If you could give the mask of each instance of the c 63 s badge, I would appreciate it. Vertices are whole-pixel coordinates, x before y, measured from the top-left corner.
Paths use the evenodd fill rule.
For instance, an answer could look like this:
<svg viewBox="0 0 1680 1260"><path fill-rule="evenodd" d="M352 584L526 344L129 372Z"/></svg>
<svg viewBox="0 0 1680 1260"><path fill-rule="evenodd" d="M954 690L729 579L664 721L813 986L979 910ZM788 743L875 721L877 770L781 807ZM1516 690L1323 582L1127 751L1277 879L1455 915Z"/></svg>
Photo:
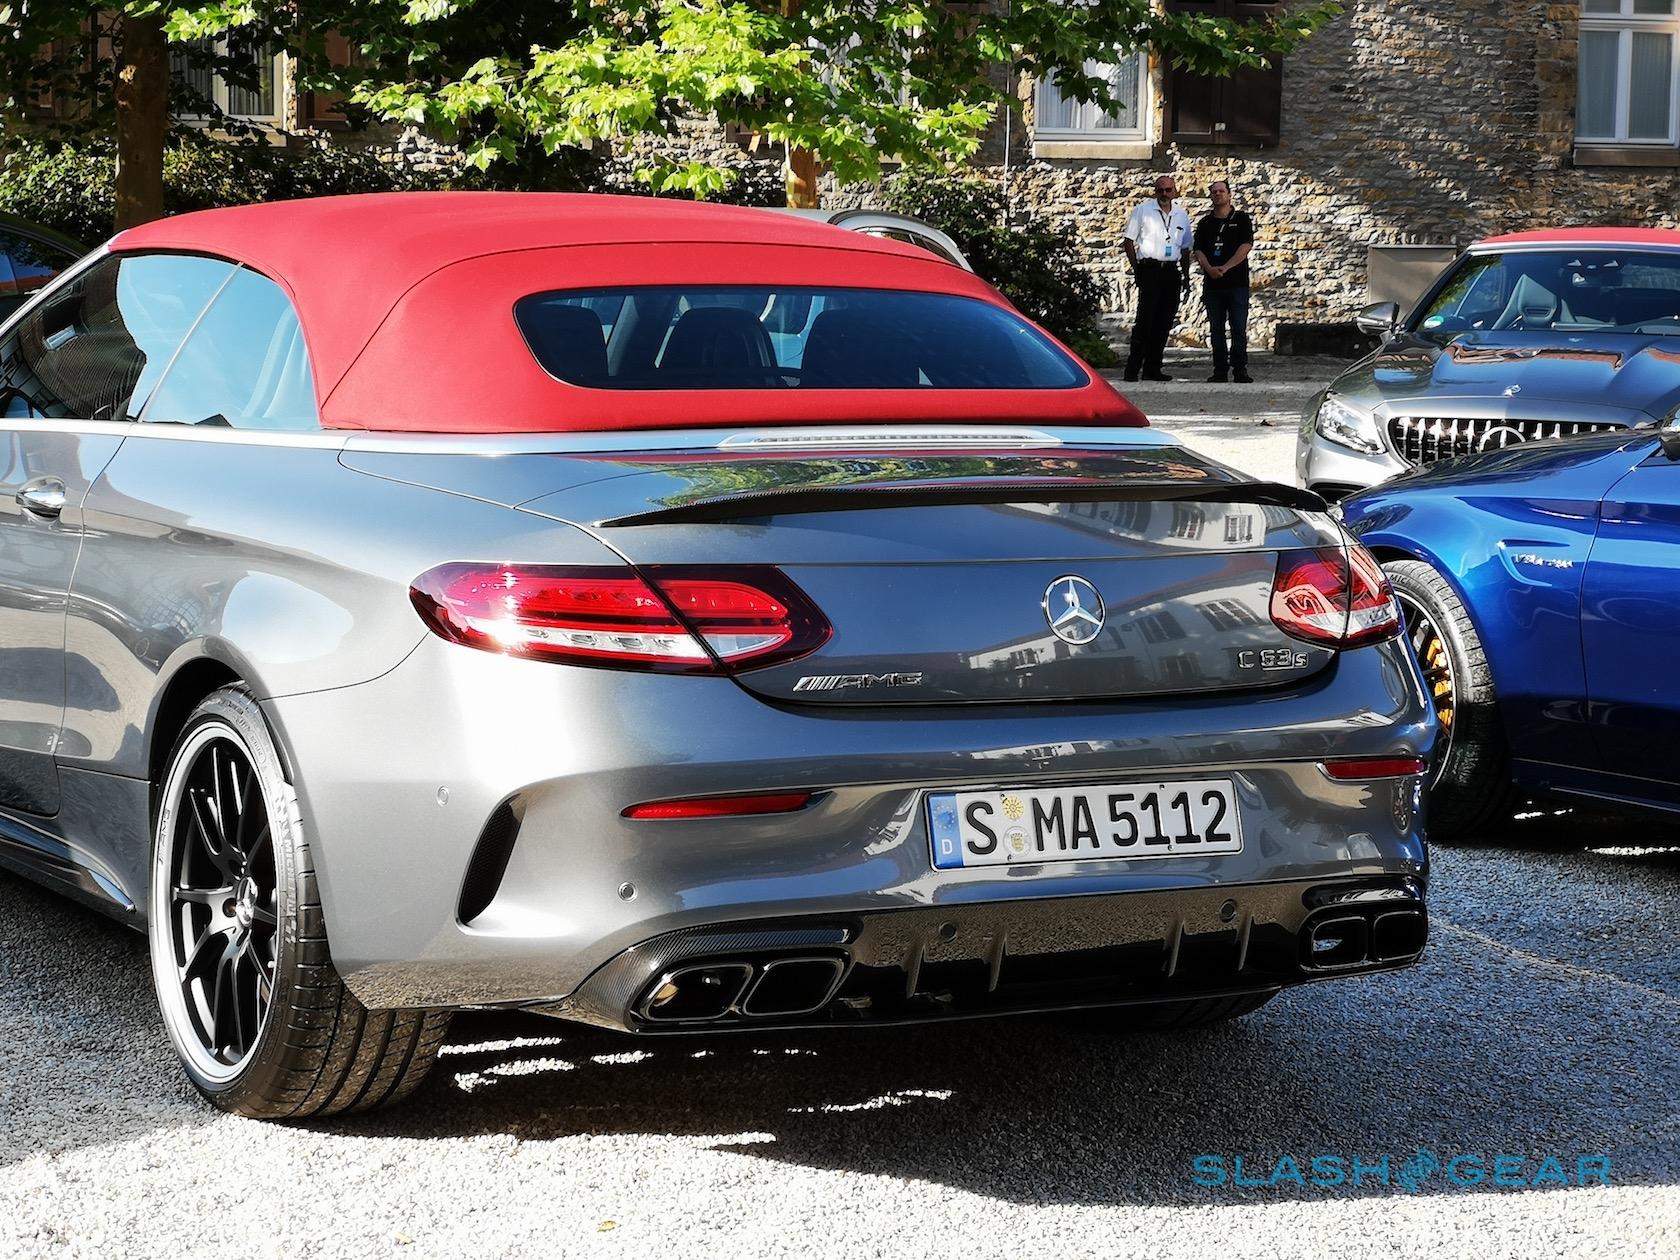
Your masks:
<svg viewBox="0 0 1680 1260"><path fill-rule="evenodd" d="M1307 654L1286 648L1243 650L1237 653L1237 664L1240 669L1285 670L1306 668L1308 661Z"/></svg>
<svg viewBox="0 0 1680 1260"><path fill-rule="evenodd" d="M848 689L902 688L922 686L923 674L919 672L895 672L878 674L856 674L821 676L805 676L798 679L793 689L796 693Z"/></svg>

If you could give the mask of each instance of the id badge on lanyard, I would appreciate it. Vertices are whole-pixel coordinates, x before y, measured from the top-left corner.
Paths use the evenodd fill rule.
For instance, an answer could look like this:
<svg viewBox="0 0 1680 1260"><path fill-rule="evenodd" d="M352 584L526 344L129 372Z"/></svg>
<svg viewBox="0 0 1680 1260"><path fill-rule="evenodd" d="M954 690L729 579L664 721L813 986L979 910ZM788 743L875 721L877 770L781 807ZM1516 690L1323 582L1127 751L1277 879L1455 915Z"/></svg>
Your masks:
<svg viewBox="0 0 1680 1260"><path fill-rule="evenodd" d="M1169 262L1176 261L1177 242L1172 231L1172 215L1168 213L1162 215L1164 230L1164 260Z"/></svg>

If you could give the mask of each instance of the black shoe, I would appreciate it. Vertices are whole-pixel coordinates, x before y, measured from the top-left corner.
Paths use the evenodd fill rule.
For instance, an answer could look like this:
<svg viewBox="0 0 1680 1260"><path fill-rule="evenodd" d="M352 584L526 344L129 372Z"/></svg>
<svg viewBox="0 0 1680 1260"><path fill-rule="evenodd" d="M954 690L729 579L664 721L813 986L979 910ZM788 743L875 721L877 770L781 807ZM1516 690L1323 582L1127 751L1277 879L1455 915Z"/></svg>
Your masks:
<svg viewBox="0 0 1680 1260"><path fill-rule="evenodd" d="M1169 382L1173 380L1173 376L1160 372L1144 373L1142 379L1147 381L1156 382Z"/></svg>
<svg viewBox="0 0 1680 1260"><path fill-rule="evenodd" d="M1138 381L1139 377L1138 373L1134 371L1126 371L1123 376L1123 381L1130 383L1134 383Z"/></svg>
<svg viewBox="0 0 1680 1260"><path fill-rule="evenodd" d="M1253 378L1244 370L1240 370L1235 372L1232 379L1237 383L1253 383Z"/></svg>
<svg viewBox="0 0 1680 1260"><path fill-rule="evenodd" d="M1216 371L1207 378L1207 383L1228 383L1229 378L1226 373Z"/></svg>

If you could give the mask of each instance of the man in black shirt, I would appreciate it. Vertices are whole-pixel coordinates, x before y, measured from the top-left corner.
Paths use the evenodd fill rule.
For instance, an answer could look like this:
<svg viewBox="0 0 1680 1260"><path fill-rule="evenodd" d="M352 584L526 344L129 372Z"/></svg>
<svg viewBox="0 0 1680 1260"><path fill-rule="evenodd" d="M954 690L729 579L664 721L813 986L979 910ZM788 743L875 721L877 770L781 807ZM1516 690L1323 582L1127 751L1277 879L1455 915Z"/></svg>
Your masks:
<svg viewBox="0 0 1680 1260"><path fill-rule="evenodd" d="M1254 239L1251 216L1235 208L1228 181L1216 180L1209 188L1213 210L1201 219L1194 232L1193 259L1203 274L1203 298L1210 326L1215 369L1209 382L1223 382L1229 377L1240 383L1251 383L1247 361L1247 323L1250 287L1248 258ZM1227 324L1231 341L1227 348Z"/></svg>

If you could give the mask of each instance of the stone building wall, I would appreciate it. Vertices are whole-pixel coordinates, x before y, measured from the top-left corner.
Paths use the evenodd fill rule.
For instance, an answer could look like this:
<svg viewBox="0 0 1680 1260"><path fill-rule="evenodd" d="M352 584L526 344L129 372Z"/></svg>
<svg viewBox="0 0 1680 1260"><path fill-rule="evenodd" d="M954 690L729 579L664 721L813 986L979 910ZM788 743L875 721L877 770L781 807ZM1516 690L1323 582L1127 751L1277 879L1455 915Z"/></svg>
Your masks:
<svg viewBox="0 0 1680 1260"><path fill-rule="evenodd" d="M1344 12L1285 62L1282 130L1276 148L1242 149L1155 144L1152 157L1121 160L1033 159L1030 92L1022 88L1025 117L1012 123L1007 168L1000 133L992 137L980 172L1006 182L1017 212L1047 215L1074 225L1122 323L1128 323L1131 296L1119 243L1127 217L1161 171L1175 174L1193 217L1207 211L1206 186L1226 177L1257 223L1252 328L1258 344L1267 344L1279 323L1346 324L1366 302L1368 245L1439 244L1459 246L1500 231L1588 223L1676 226L1680 208L1680 169L1574 165L1573 144L1579 4L1521 0L1347 0ZM1191 302L1183 336L1200 341L1199 302ZM1157 65L1152 136L1165 131Z"/></svg>

